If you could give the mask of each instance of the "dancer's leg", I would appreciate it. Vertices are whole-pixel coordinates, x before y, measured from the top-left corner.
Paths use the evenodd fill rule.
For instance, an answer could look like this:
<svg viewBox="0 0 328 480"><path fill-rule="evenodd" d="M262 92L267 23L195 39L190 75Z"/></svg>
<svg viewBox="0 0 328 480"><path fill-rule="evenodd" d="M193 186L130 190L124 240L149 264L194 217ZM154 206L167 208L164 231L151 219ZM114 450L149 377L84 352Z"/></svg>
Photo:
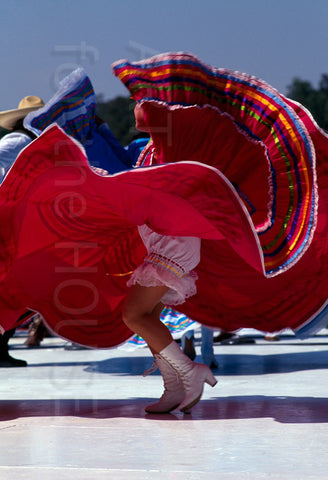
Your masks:
<svg viewBox="0 0 328 480"><path fill-rule="evenodd" d="M133 332L138 334L146 341L153 353L158 353L169 344L171 343L173 339L169 330L166 326L160 319L160 314L164 306L160 300L169 288L165 286L145 287L135 283L131 288L127 296L123 310L123 321Z"/></svg>
<svg viewBox="0 0 328 480"><path fill-rule="evenodd" d="M182 411L187 412L193 405L199 401L203 390L204 383L206 382L213 386L216 384L216 380L211 371L207 366L200 364L194 364L182 351L173 339L169 330L160 319L160 313L163 307L160 300L169 288L165 286L151 287L145 287L135 284L130 290L125 302L123 310L123 319L126 325L134 332L141 336L148 344L155 356L159 354L161 358L167 362L172 369L176 371L182 383L183 389L184 399L179 407ZM172 408L176 408L176 403L172 402L168 408L157 410L158 412L168 411Z"/></svg>
<svg viewBox="0 0 328 480"><path fill-rule="evenodd" d="M159 355L159 352L173 341L170 331L160 319L160 314L164 307L160 301L168 288L164 286L156 287L143 287L137 284L130 289L123 310L123 319L127 326L134 332L141 336L147 343L154 357L156 364L162 375L164 383L164 392L159 401L154 404L147 406L145 410L150 413L166 413L178 407L185 397L185 390L177 372Z"/></svg>

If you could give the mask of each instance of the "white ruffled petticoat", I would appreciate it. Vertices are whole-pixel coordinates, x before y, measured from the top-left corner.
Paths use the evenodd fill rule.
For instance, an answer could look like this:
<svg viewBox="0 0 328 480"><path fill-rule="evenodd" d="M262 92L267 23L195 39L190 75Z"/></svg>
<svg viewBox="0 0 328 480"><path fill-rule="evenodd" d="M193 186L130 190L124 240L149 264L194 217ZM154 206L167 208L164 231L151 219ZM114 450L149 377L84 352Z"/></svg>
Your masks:
<svg viewBox="0 0 328 480"><path fill-rule="evenodd" d="M143 262L133 273L126 285L131 286L137 283L143 286L152 286L167 285L169 289L162 298L161 302L166 305L177 305L183 303L188 297L193 296L196 292L196 285L197 275L193 270L200 261L200 253L201 239L194 237L185 237L165 236L158 234L150 229L146 224L138 227L139 233L144 243L148 253Z"/></svg>

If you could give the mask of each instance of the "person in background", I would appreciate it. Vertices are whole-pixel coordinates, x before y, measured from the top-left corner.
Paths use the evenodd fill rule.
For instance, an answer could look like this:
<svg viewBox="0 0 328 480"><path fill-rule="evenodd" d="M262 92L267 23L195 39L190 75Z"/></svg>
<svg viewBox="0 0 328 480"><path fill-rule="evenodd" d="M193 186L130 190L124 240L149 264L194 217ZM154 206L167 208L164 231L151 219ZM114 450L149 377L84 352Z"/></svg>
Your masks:
<svg viewBox="0 0 328 480"><path fill-rule="evenodd" d="M7 172L12 166L21 150L29 144L36 136L31 132L24 128L23 121L27 114L42 107L44 104L43 100L37 96L31 95L23 98L18 104L18 108L0 112L0 185L4 179ZM25 360L16 359L9 355L9 349L8 342L15 332L15 328L0 335L0 368L17 367L22 367L28 365Z"/></svg>
<svg viewBox="0 0 328 480"><path fill-rule="evenodd" d="M24 343L24 345L30 348L39 347L41 342L43 341L45 337L53 336L49 330L45 325L43 317L37 312L32 318L29 327L28 336Z"/></svg>
<svg viewBox="0 0 328 480"><path fill-rule="evenodd" d="M213 343L213 337L214 331L210 328L205 326L201 326L201 353L202 359L204 364L208 366L213 370L217 369L219 366L214 354ZM191 360L195 360L196 354L194 340L194 330L189 330L185 332L181 339L181 347L183 351Z"/></svg>

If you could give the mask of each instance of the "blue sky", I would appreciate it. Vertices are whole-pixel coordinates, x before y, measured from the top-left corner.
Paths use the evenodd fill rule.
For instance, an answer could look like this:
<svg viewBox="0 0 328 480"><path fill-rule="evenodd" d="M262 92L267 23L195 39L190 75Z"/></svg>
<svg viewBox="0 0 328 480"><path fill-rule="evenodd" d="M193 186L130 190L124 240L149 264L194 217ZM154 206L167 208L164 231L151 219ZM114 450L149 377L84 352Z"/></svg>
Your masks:
<svg viewBox="0 0 328 480"><path fill-rule="evenodd" d="M107 100L118 95L127 95L127 91L111 73L111 63L122 58L134 61L159 53L169 51L186 51L194 53L202 60L213 65L246 72L260 77L284 93L288 85L295 76L309 81L316 87L322 73L328 73L328 0L116 0L0 0L0 25L1 31L0 54L2 66L2 98L0 110L15 108L22 97L31 94L39 95L47 102L58 88L59 80L79 65L87 71L97 94L102 93Z"/></svg>

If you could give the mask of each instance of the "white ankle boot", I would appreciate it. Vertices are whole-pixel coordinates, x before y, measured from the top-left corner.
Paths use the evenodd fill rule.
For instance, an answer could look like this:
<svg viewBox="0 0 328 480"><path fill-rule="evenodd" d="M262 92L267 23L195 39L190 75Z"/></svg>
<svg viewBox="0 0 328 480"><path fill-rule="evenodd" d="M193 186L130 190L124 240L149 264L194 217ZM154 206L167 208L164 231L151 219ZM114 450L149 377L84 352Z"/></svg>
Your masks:
<svg viewBox="0 0 328 480"><path fill-rule="evenodd" d="M173 341L160 352L160 356L170 364L179 375L182 382L185 393L185 397L179 406L180 411L186 412L196 404L200 399L203 392L204 384L205 382L213 387L216 385L217 381L209 367L203 364L194 363L185 355L175 341Z"/></svg>
<svg viewBox="0 0 328 480"><path fill-rule="evenodd" d="M177 371L173 369L167 361L159 355L156 354L154 355L156 364L160 371L163 378L164 384L164 393L156 404L149 405L144 410L149 413L168 413L178 407L185 397L185 391L181 380Z"/></svg>

